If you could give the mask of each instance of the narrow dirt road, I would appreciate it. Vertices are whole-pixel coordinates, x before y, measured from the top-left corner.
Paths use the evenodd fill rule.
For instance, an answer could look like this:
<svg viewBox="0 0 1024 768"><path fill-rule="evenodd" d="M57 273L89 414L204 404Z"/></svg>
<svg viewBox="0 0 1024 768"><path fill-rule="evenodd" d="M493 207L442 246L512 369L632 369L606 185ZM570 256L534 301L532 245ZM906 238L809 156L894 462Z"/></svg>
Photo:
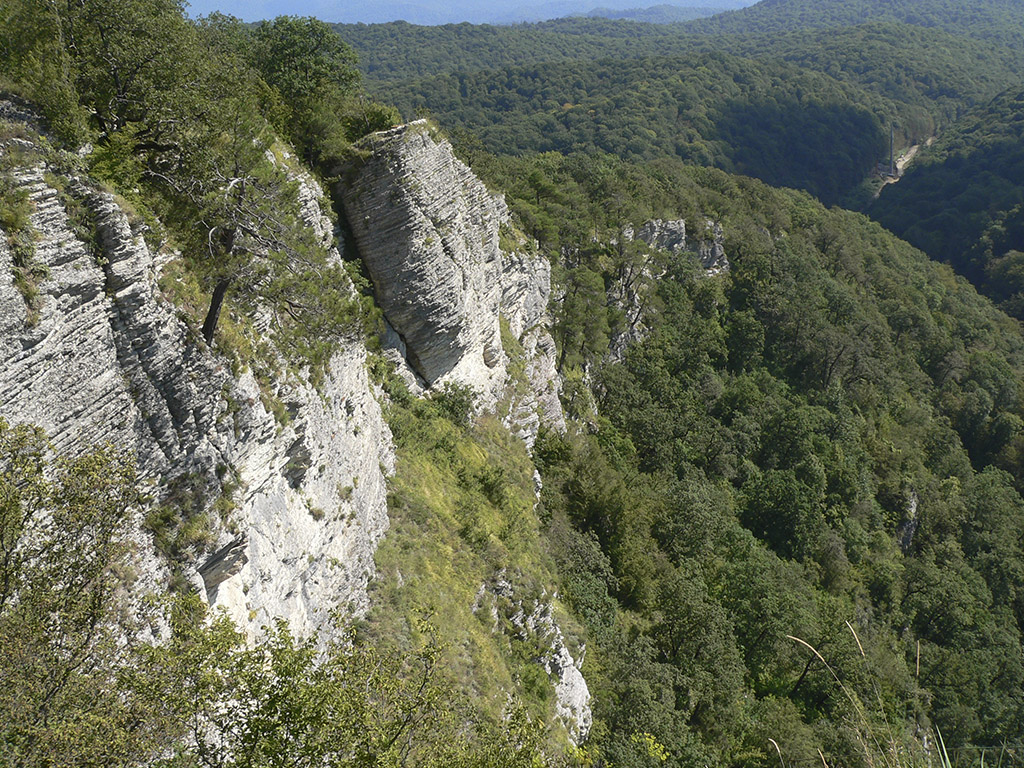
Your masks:
<svg viewBox="0 0 1024 768"><path fill-rule="evenodd" d="M921 144L915 144L903 151L896 159L896 165L897 175L893 176L883 176L881 185L872 198L877 199L885 185L898 182L902 177L905 170L914 159L921 148ZM936 137L930 137L925 141L924 146L931 146Z"/></svg>

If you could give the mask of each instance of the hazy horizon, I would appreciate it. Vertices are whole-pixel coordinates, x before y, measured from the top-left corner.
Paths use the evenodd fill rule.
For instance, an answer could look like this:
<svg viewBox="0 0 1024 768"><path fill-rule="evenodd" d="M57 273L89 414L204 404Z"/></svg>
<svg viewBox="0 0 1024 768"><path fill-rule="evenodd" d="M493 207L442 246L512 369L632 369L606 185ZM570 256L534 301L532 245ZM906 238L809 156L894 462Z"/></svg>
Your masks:
<svg viewBox="0 0 1024 768"><path fill-rule="evenodd" d="M434 25L465 22L480 24L501 24L545 20L574 15L582 15L599 8L622 10L663 5L715 8L730 10L753 5L757 0L601 0L526 0L498 5L480 0L385 0L381 2L358 3L351 0L302 0L296 3L285 0L190 0L187 11L193 18L217 11L235 16L246 21L257 21L283 15L313 16L331 23L383 23L402 20L421 25Z"/></svg>

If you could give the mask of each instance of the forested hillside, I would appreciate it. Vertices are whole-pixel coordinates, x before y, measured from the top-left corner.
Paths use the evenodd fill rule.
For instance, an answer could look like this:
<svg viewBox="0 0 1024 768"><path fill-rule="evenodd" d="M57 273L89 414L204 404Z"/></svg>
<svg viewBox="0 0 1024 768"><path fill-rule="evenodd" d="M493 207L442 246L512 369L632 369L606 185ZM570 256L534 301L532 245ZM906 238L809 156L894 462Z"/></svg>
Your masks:
<svg viewBox="0 0 1024 768"><path fill-rule="evenodd" d="M503 26L462 24L435 26L420 26L401 22L373 25L334 25L335 30L359 54L360 66L368 82L403 80L450 72L473 72L541 62L588 60L604 57L627 58L671 54L679 47L680 35L677 27L607 19L578 17L531 24Z"/></svg>
<svg viewBox="0 0 1024 768"><path fill-rule="evenodd" d="M523 52L535 61L494 73L465 45L455 66L444 52L456 30L394 30L431 37L424 49L441 75L415 81L398 63L380 89L408 115L425 110L453 132L465 158L511 201L522 227L558 263L565 296L556 307L556 335L570 413L588 424L590 435L549 435L538 444L547 526L565 594L591 634L591 653L598 654L596 726L588 747L615 765L645 765L647 760L764 765L778 759L768 739L780 742L784 763L872 764L886 752L896 764L923 762L915 733L937 725L963 762L978 762L981 744L1015 743L1024 725L1021 642L1024 617L1004 568L1019 546L1022 341L1018 325L989 306L967 283L858 215L824 209L806 197L684 164L714 165L813 191L824 200L842 199L886 153L888 126L894 123L898 145L923 141L1022 76L1014 49L963 35L945 8L918 5L922 16L849 10L844 29L802 30L780 7L779 33L697 39L673 30L608 26L604 61L584 46L537 51L547 27L492 31L504 62ZM646 220L681 217L701 235L704 220L722 224L731 268L726 276L704 277L686 255L671 258L622 239ZM607 356L631 330L622 284L645 308L646 337L616 363ZM673 44L696 52L688 57L661 57ZM457 34L468 41L483 31L464 27ZM902 208L879 202L895 219ZM593 401L582 382L595 381Z"/></svg>
<svg viewBox="0 0 1024 768"><path fill-rule="evenodd" d="M363 66L378 96L397 105L408 119L426 110L450 130L475 135L494 153L605 151L630 159L675 156L694 163L752 175L773 184L807 189L828 203L864 204L864 193L857 188L880 160L887 159L889 126L894 127L898 148L925 141L973 105L983 103L1024 76L1024 65L1011 47L974 40L937 29L879 23L833 30L707 38L668 27L576 20L511 28L460 26L431 28L391 25L341 28L341 34L368 57ZM506 63L525 63L494 71Z"/></svg>
<svg viewBox="0 0 1024 768"><path fill-rule="evenodd" d="M359 54L359 65L371 90L380 82L415 79L442 73L467 73L548 62L645 58L717 51L762 58L778 58L866 84L878 83L880 87L897 88L920 82L914 89L935 97L989 98L1004 88L1008 77L1019 76L1022 68L1013 45L971 38L935 27L925 27L873 17L852 28L802 29L795 25L768 35L756 29L743 34L706 36L691 32L688 27L578 18L503 27L464 24L426 27L399 22L375 25L334 25L336 30Z"/></svg>
<svg viewBox="0 0 1024 768"><path fill-rule="evenodd" d="M633 733L649 733L679 763L771 764L774 737L788 762L812 762L820 748L831 764L869 764L891 750L901 764L917 762L913 733L931 722L956 746L1012 741L1024 723L1021 604L1014 575L1022 538L1020 383L1024 366L1024 340L1016 323L997 312L964 281L859 215L823 208L803 194L774 191L756 182L666 163L640 170L610 158L589 163L553 156L497 163L490 171L512 194L521 219L565 264L566 297L555 312L565 374L589 366L597 386L593 405L575 394L569 407L592 425L587 435L549 435L538 446L550 532L566 595L584 620L600 653L597 744L615 765L644 765ZM672 212L721 221L731 268L726 276L704 277L686 254L674 259L621 243L621 225ZM645 317L650 333L617 364L604 364L609 337L621 332L622 310L613 299L597 314L607 286L646 270L657 289Z"/></svg>
<svg viewBox="0 0 1024 768"><path fill-rule="evenodd" d="M829 28L856 25L872 21L890 21L940 29L972 38L1018 44L1024 36L1024 24L1018 3L1013 0L973 0L969 4L954 0L764 0L751 7L690 23L688 29L705 33L741 33L758 32L781 33L797 28Z"/></svg>
<svg viewBox="0 0 1024 768"><path fill-rule="evenodd" d="M925 114L917 121L913 109L904 114L899 104L823 74L790 65L710 53L677 58L567 63L489 73L446 75L381 91L408 116L424 108L451 129L472 133L490 152L515 155L551 151L567 154L603 151L631 160L677 157L696 165L710 165L760 178L772 184L806 189L828 203L836 203L872 171L876 162L887 152L889 123L915 124L926 133L932 123Z"/></svg>
<svg viewBox="0 0 1024 768"><path fill-rule="evenodd" d="M1014 316L1024 318L1022 298L1021 257L1024 243L1024 93L1015 88L965 115L932 147L899 184L887 187L869 212L883 224L936 259L950 263Z"/></svg>
<svg viewBox="0 0 1024 768"><path fill-rule="evenodd" d="M719 13L723 9L703 6L681 6L665 4L621 10L615 10L608 8L600 7L588 12L585 16L615 19L626 19L648 23L666 24L706 17Z"/></svg>

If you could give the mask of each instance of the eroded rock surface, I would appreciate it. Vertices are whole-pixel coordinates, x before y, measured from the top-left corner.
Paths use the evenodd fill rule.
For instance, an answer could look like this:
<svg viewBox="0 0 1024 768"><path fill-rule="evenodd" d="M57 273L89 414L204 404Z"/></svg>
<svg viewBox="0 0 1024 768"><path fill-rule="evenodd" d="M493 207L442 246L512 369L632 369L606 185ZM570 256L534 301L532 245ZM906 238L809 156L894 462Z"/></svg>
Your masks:
<svg viewBox="0 0 1024 768"><path fill-rule="evenodd" d="M0 415L12 423L29 422L45 428L58 452L79 454L110 442L135 456L141 482L157 505L185 487L212 502L228 483L236 486L226 517L212 520L213 543L186 556L182 568L212 605L222 607L251 634L277 617L287 618L301 634L322 626L334 608L365 611L375 546L387 528L385 475L394 467L390 436L366 373L364 347L354 341L339 349L319 390L294 374L272 386L291 417L284 426L265 407L266 394L249 373L234 378L226 361L212 352L161 296L157 281L162 265L143 239L141 225L132 221L115 199L77 179L61 179L59 192L41 159L17 170L13 179L29 194L34 235L33 261L45 270L33 323L12 276L12 255L3 236L0 242ZM136 536L141 587L160 591L168 574L146 533ZM82 243L62 195L77 198L95 233L95 243ZM316 189L305 190L304 212L320 217ZM322 235L330 232L329 221L313 221Z"/></svg>
<svg viewBox="0 0 1024 768"><path fill-rule="evenodd" d="M624 233L625 240L640 240L652 248L675 254L687 251L694 253L705 270L713 274L728 270L729 265L724 246L724 233L721 223L710 219L703 220L703 229L687 239L686 220L668 220L654 219L646 222L634 232L633 228L627 228Z"/></svg>
<svg viewBox="0 0 1024 768"><path fill-rule="evenodd" d="M350 225L384 315L406 345L408 361L429 386L447 379L472 386L482 393L495 393L504 383L506 358L501 346L498 316L502 295L502 259L498 241L499 226L508 217L503 198L490 193L445 143L435 143L426 124L422 121L368 137L369 157L339 185Z"/></svg>
<svg viewBox="0 0 1024 768"><path fill-rule="evenodd" d="M493 633L505 632L512 633L540 650L535 660L549 675L555 694L555 715L565 728L569 738L575 745L585 741L593 722L590 692L581 670L586 654L585 645L578 648L575 658L569 648L564 632L555 617L553 602L558 596L551 597L545 593L535 600L524 600L503 572L499 572L491 583L482 584L473 608L475 614L486 609L490 613Z"/></svg>
<svg viewBox="0 0 1024 768"><path fill-rule="evenodd" d="M502 196L494 194L455 156L448 142L435 140L425 120L369 136L361 146L367 157L347 170L337 187L360 254L371 277L377 299L395 336L390 346L405 358L426 389L452 382L472 387L479 396L479 405L489 410L506 392L510 361L500 338L502 317L515 338L523 341L530 332L547 335L547 307L550 296L550 266L546 259L533 253L509 231L509 213ZM556 422L563 423L557 400L557 377L551 375L534 395L513 406L524 420L523 435L536 437L536 422L557 410ZM534 372L554 373L542 362L534 364ZM533 341L530 346L547 354L546 342ZM504 233L506 249L500 245Z"/></svg>
<svg viewBox="0 0 1024 768"><path fill-rule="evenodd" d="M0 417L45 427L59 451L74 454L111 442L132 455L153 506L139 512L135 537L139 590L161 591L177 567L214 609L222 609L249 635L283 617L299 635L324 627L335 610L357 615L368 609L367 586L374 573L373 552L387 528L386 479L395 465L391 437L366 370L366 350L358 340L340 345L317 388L301 374L283 374L274 382L237 372L201 339L164 295L175 253L150 250L141 224L113 197L83 179L50 177L57 170L38 159L17 171L16 183L31 195L34 261L44 269L37 310L30 313L12 275L13 257L2 236L0 247ZM414 393L450 381L475 387L484 408L505 401L506 424L532 446L542 422L564 430L554 347L549 331L550 266L510 229L504 201L487 190L445 145L414 125L378 137L378 150L358 173L362 185L350 193L372 223L358 242L363 256L376 261L375 288L395 329L391 350L401 356ZM544 637L549 649L538 662L549 672L561 716L574 740L584 739L590 722L589 691L548 603L512 617L520 631ZM174 565L158 555L143 520L151 508L166 502L179 510L180 493L198 494L212 519L210 540L185 550ZM317 183L302 176L298 195L305 220L325 243L333 236ZM221 497L222 518L210 508ZM514 338L512 357L502 346Z"/></svg>

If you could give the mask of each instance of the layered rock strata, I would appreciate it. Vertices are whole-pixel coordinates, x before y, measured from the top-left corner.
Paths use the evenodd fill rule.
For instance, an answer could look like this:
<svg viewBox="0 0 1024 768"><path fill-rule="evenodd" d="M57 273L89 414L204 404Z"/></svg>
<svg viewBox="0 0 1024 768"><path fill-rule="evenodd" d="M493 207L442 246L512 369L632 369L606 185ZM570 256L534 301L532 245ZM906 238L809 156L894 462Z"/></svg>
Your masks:
<svg viewBox="0 0 1024 768"><path fill-rule="evenodd" d="M213 608L223 610L250 636L282 617L301 635L325 627L333 611L365 612L375 547L387 529L386 478L395 464L391 438L365 367L366 351L357 341L340 345L316 389L299 373L258 381L249 371L237 372L202 341L160 289L160 280L172 280L174 253L150 250L143 227L115 197L36 159L18 169L12 179L30 197L34 261L42 276L36 308L30 312L13 276L14 257L0 235L0 415L12 422L31 422L46 429L58 451L77 455L109 442L132 455L152 506L140 511L134 536L139 591L161 591L176 567ZM554 346L546 324L551 268L510 231L506 206L419 125L375 138L379 150L359 171L353 204L365 205L370 225L358 240L393 328L393 351L401 354L415 392L450 381L475 387L485 408L506 401L508 425L531 446L542 421L563 429ZM549 613L520 617L523 630L548 637L550 650L540 661L551 676L559 711L574 739L583 738L590 724L589 694L579 669ZM210 519L210 539L171 563L158 556L144 517L162 503L179 513L182 493L198 494ZM305 221L324 243L333 238L318 184L299 174L299 200ZM503 333L514 339L515 366L502 345ZM210 507L220 495L225 516L217 518Z"/></svg>
<svg viewBox="0 0 1024 768"><path fill-rule="evenodd" d="M503 200L489 193L446 144L436 144L424 120L369 137L370 154L340 187L346 214L384 315L406 346L407 359L430 387L442 380L452 380L492 393L503 385L506 360L501 344L498 317L502 294L501 280L502 260L498 240L498 227L508 216Z"/></svg>
<svg viewBox="0 0 1024 768"><path fill-rule="evenodd" d="M425 120L369 136L360 147L366 156L347 169L337 187L356 244L373 282L376 297L394 334L392 349L399 350L426 389L452 382L471 387L478 393L480 407L491 408L506 392L509 359L501 340L501 318L515 338L522 341L531 330L540 335L530 346L547 354L550 347L545 316L550 295L550 266L545 258L530 253L509 229L509 213L502 196L493 194L454 154L448 142L436 140ZM557 403L557 380L549 366L539 362L534 368L547 377L530 403L517 405L529 425L521 425L528 440L537 433L534 422L551 415L559 422L562 412Z"/></svg>
<svg viewBox="0 0 1024 768"><path fill-rule="evenodd" d="M182 484L212 500L229 478L235 486L228 516L210 522L214 542L181 566L211 604L226 610L243 629L253 632L280 616L302 634L323 626L333 608L365 611L375 546L387 528L385 477L393 465L390 436L365 370L365 350L357 343L344 344L331 361L319 390L293 374L267 394L249 373L234 378L226 361L211 352L161 296L157 281L162 265L143 239L141 226L133 222L114 198L74 179L61 180L61 193L44 162L36 161L15 171L14 180L29 196L34 243L33 261L46 276L38 286L38 311L33 323L12 275L13 260L4 236L0 238L0 413L7 421L34 423L46 429L57 451L76 455L110 442L135 457L140 478L156 505L172 499ZM137 567L143 589L161 590L167 574L150 541L139 532ZM86 206L96 242L81 242L61 196L69 193ZM263 405L268 394L282 402L290 417L284 426ZM317 221L318 232L330 231L329 222ZM318 188L305 191L314 204Z"/></svg>

